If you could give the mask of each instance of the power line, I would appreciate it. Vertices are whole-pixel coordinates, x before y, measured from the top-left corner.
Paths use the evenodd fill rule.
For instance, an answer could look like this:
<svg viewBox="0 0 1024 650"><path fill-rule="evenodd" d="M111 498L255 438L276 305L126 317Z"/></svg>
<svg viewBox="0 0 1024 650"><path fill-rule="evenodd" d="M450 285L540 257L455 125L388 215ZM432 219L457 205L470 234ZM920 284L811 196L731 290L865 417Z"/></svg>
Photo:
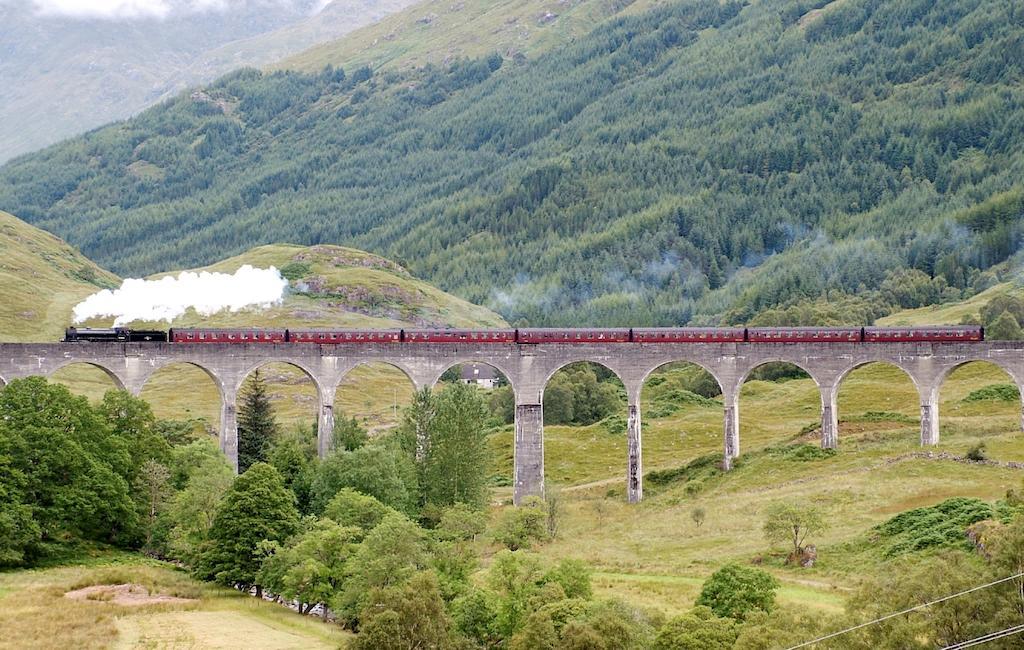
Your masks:
<svg viewBox="0 0 1024 650"><path fill-rule="evenodd" d="M897 612L826 635L788 648L787 650L796 650L829 639L899 616L923 609L935 604L942 602L986 588L1024 576L1024 571L1017 574L975 587Z"/></svg>
<svg viewBox="0 0 1024 650"><path fill-rule="evenodd" d="M1024 632L1024 625L1019 625L995 632L944 647L943 650L959 650L979 645L995 640Z"/></svg>

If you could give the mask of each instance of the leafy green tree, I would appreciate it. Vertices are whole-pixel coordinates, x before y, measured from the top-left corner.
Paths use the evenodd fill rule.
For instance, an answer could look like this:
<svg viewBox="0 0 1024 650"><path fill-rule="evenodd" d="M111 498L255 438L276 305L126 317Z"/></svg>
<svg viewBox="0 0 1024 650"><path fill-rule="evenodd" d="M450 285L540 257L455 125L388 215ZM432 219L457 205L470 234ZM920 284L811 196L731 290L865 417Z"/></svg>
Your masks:
<svg viewBox="0 0 1024 650"><path fill-rule="evenodd" d="M451 624L439 591L436 576L429 572L418 572L402 585L374 589L369 595L365 606L360 615L360 633L351 645L356 650L414 650L420 648L452 648Z"/></svg>
<svg viewBox="0 0 1024 650"><path fill-rule="evenodd" d="M501 638L497 623L497 619L499 607L499 597L491 591L478 588L470 588L466 593L454 600L451 607L454 626L457 632L479 646L486 647L495 647L501 642Z"/></svg>
<svg viewBox="0 0 1024 650"><path fill-rule="evenodd" d="M985 338L991 340L1019 340L1024 337L1021 327L1015 317L1009 311L1005 311L989 325L985 328Z"/></svg>
<svg viewBox="0 0 1024 650"><path fill-rule="evenodd" d="M776 591L779 586L777 578L761 570L732 563L726 565L711 575L705 582L696 603L699 606L706 606L718 616L741 620L750 612L756 610L769 612L774 608Z"/></svg>
<svg viewBox="0 0 1024 650"><path fill-rule="evenodd" d="M359 539L363 537L380 523L387 515L399 512L383 504L374 497L362 494L351 488L342 488L331 500L324 510L324 516L346 527L354 527L360 530Z"/></svg>
<svg viewBox="0 0 1024 650"><path fill-rule="evenodd" d="M429 558L425 531L400 513L389 513L375 528L368 533L351 560L347 563L345 587L331 601L331 607L341 619L351 623L357 621L374 589L384 589L404 584L417 572L426 569Z"/></svg>
<svg viewBox="0 0 1024 650"><path fill-rule="evenodd" d="M514 422L515 408L515 395L510 385L493 388L488 399L488 408L490 409L491 415L496 421L502 424L510 424Z"/></svg>
<svg viewBox="0 0 1024 650"><path fill-rule="evenodd" d="M224 456L212 442L199 440L186 447L175 450L175 465L177 469L172 473L171 484L175 483L175 473L181 473L180 488L169 501L166 514L169 521L169 548L173 556L193 566L197 563L215 519L220 501L231 487L235 477L234 471Z"/></svg>
<svg viewBox="0 0 1024 650"><path fill-rule="evenodd" d="M347 561L355 554L360 533L356 528L342 526L328 519L312 522L307 529L283 545L275 544L263 560L257 578L259 583L290 600L297 600L300 604L300 613L306 614L318 603L327 603L343 586Z"/></svg>
<svg viewBox="0 0 1024 650"><path fill-rule="evenodd" d="M545 575L545 582L553 582L558 584L562 587L567 598L576 598L588 600L592 597L591 572L587 564L580 560L571 558L564 558L552 569Z"/></svg>
<svg viewBox="0 0 1024 650"><path fill-rule="evenodd" d="M122 437L113 434L103 417L83 398L74 396L63 386L48 383L43 377L11 381L0 393L0 464L5 471L3 489L6 495L3 526L14 533L3 545L8 547L4 555L30 560L43 551L44 547L66 539L79 538L124 543L136 538L138 514L125 477L134 474L130 449Z"/></svg>
<svg viewBox="0 0 1024 650"><path fill-rule="evenodd" d="M271 465L257 462L236 479L219 504L197 568L197 575L230 586L236 584L255 586L259 595L263 587L256 581L262 560L257 548L265 540L282 542L297 532L299 525L299 515L294 502L294 495L286 488L280 475Z"/></svg>
<svg viewBox="0 0 1024 650"><path fill-rule="evenodd" d="M476 387L461 382L450 385L436 397L435 410L428 432L422 466L422 490L425 502L441 507L462 503L481 508L486 500L486 481L489 464L485 429L488 413L484 398Z"/></svg>
<svg viewBox="0 0 1024 650"><path fill-rule="evenodd" d="M475 510L462 503L457 503L442 510L439 522L435 529L435 534L441 539L455 541L473 541L486 530L488 515L485 511Z"/></svg>
<svg viewBox="0 0 1024 650"><path fill-rule="evenodd" d="M529 615L522 627L509 641L509 647L513 650L555 650L564 646L560 642L560 636L556 630L550 614L542 610Z"/></svg>
<svg viewBox="0 0 1024 650"><path fill-rule="evenodd" d="M271 443L276 436L278 427L273 407L269 398L266 380L259 368L250 375L243 387L237 413L238 431L238 468L240 473L246 472L249 467L256 463L266 462Z"/></svg>
<svg viewBox="0 0 1024 650"><path fill-rule="evenodd" d="M398 437L402 449L414 457L418 464L422 466L426 453L427 440L432 427L436 412L436 401L433 393L428 386L414 393L411 403L404 411L402 422L399 428Z"/></svg>
<svg viewBox="0 0 1024 650"><path fill-rule="evenodd" d="M653 648L657 650L732 650L739 631L734 618L717 616L709 607L699 605L689 612L672 618L658 631Z"/></svg>
<svg viewBox="0 0 1024 650"><path fill-rule="evenodd" d="M542 500L536 497L525 500L519 507L505 509L494 532L495 541L502 544L509 550L513 551L530 548L534 543L548 540L547 522L547 513Z"/></svg>
<svg viewBox="0 0 1024 650"><path fill-rule="evenodd" d="M410 515L416 512L417 491L416 470L411 457L395 445L374 443L350 452L337 450L319 463L312 485L313 512L323 512L330 500L343 488L348 487L377 499L383 504Z"/></svg>
<svg viewBox="0 0 1024 650"><path fill-rule="evenodd" d="M808 538L827 530L828 524L822 512L814 505L781 503L771 504L766 510L765 517L765 523L763 528L765 537L772 542L792 544L792 551L789 561L798 561L803 552L804 545Z"/></svg>
<svg viewBox="0 0 1024 650"><path fill-rule="evenodd" d="M274 438L271 442L267 456L267 462L281 474L286 486L295 496L301 514L310 514L312 510L312 485L315 474L317 458L315 425L312 431L297 427Z"/></svg>
<svg viewBox="0 0 1024 650"><path fill-rule="evenodd" d="M142 503L142 525L145 537L144 546L152 550L159 516L163 513L167 501L170 496L170 488L169 484L170 472L167 467L154 460L150 459L145 462L137 474L134 489L136 495L136 500Z"/></svg>
<svg viewBox="0 0 1024 650"><path fill-rule="evenodd" d="M495 555L487 576L487 586L500 597L496 625L500 635L505 638L509 638L517 632L531 611L530 602L539 592L543 579L543 571L539 557L526 551L511 551L503 550Z"/></svg>
<svg viewBox="0 0 1024 650"><path fill-rule="evenodd" d="M359 423L355 417L348 418L342 417L338 418L334 431L333 448L337 450L354 451L362 447L368 443L369 439L368 433Z"/></svg>

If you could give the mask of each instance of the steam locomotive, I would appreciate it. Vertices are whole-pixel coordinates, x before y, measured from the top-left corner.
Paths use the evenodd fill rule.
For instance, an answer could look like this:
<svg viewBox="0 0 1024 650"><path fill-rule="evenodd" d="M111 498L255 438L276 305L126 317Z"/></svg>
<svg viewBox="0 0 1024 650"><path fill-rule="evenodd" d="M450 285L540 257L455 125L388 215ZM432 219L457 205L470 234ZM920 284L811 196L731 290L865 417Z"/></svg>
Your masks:
<svg viewBox="0 0 1024 650"><path fill-rule="evenodd" d="M249 329L173 328L166 330L138 330L118 327L106 329L68 327L62 342L148 343L153 342L180 344L378 344L421 343L528 344L560 343L568 344L609 343L801 343L967 342L984 340L984 329L979 326L931 326L902 328L886 327L771 327L749 328L736 327L706 328L605 328L597 329L531 328L480 330L456 329L391 329L369 330L343 329Z"/></svg>

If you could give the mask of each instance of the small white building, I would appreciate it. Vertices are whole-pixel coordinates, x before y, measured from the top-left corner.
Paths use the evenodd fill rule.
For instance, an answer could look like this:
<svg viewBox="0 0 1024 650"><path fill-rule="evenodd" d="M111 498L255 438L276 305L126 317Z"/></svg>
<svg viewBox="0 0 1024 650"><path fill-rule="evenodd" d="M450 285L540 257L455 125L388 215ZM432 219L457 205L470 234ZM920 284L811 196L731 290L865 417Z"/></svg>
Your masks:
<svg viewBox="0 0 1024 650"><path fill-rule="evenodd" d="M460 378L463 383L470 384L475 384L481 388L490 389L494 388L496 382L497 376L495 369L488 365L482 364L465 364L461 366L461 373Z"/></svg>

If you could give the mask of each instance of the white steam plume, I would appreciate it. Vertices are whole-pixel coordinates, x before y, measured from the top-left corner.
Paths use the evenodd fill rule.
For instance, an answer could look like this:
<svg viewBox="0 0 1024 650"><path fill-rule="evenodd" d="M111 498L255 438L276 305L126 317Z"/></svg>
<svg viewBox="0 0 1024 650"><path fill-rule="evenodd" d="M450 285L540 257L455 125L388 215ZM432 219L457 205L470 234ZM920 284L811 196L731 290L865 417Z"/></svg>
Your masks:
<svg viewBox="0 0 1024 650"><path fill-rule="evenodd" d="M233 274L202 272L182 272L177 277L169 276L157 280L125 279L119 289L101 291L90 296L74 308L73 313L76 324L91 318L115 316L114 327L134 321L171 321L191 308L204 317L225 310L235 312L248 307L266 308L281 302L288 282L275 267L261 270L245 264Z"/></svg>

